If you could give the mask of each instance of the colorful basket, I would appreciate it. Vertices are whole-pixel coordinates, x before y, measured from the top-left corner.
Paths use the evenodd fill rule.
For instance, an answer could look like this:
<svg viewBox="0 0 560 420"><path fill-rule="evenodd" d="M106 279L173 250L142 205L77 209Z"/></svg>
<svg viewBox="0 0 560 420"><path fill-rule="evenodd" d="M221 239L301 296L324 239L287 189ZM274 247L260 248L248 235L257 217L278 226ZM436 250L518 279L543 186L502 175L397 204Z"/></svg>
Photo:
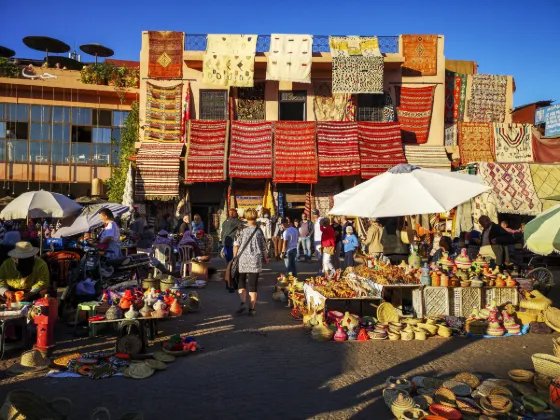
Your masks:
<svg viewBox="0 0 560 420"><path fill-rule="evenodd" d="M512 401L508 398L504 396L498 395L491 395L481 398L480 404L485 413L489 415L505 414L511 411L513 405Z"/></svg>

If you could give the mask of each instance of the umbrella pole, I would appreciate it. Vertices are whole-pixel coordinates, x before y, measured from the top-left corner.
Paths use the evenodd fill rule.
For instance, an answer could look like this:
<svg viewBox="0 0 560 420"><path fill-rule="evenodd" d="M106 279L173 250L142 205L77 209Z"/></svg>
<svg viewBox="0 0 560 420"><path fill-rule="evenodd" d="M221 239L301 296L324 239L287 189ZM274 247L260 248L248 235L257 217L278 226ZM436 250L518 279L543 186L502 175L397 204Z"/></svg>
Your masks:
<svg viewBox="0 0 560 420"><path fill-rule="evenodd" d="M43 245L43 239L44 241L43 234L43 224L41 224L40 231L40 251L39 255L42 255Z"/></svg>

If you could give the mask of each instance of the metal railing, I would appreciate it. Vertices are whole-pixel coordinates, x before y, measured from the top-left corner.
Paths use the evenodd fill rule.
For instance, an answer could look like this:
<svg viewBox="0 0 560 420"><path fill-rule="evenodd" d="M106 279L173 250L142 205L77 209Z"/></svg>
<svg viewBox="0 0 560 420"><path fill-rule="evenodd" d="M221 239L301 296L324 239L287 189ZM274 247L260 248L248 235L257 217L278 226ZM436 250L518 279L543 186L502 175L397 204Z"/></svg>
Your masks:
<svg viewBox="0 0 560 420"><path fill-rule="evenodd" d="M185 50L190 51L205 51L207 43L207 34L185 34ZM377 36L379 42L379 46L382 53L398 53L399 45L399 36ZM329 39L329 35L313 35L313 52L315 53L330 52ZM256 50L258 52L268 52L270 48L270 35L258 35Z"/></svg>

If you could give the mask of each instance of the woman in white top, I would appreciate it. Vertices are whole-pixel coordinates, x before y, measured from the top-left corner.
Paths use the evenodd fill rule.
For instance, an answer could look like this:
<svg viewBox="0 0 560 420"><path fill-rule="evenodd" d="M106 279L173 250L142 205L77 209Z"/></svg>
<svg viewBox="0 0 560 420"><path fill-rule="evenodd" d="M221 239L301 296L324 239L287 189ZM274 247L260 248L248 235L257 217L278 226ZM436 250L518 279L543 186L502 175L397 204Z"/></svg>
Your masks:
<svg viewBox="0 0 560 420"><path fill-rule="evenodd" d="M120 230L111 211L111 210L104 208L99 211L100 219L104 223L104 227L99 237L99 243L106 246L107 252L107 258L110 260L117 259L122 257L120 246Z"/></svg>

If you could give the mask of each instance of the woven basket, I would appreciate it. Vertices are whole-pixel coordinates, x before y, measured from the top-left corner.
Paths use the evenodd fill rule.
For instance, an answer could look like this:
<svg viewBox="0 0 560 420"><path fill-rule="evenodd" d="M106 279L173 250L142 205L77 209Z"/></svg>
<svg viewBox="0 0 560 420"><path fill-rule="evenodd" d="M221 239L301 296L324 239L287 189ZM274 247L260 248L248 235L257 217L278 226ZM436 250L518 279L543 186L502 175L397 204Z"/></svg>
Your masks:
<svg viewBox="0 0 560 420"><path fill-rule="evenodd" d="M401 331L401 340L404 341L410 341L414 339L414 332L412 331Z"/></svg>
<svg viewBox="0 0 560 420"><path fill-rule="evenodd" d="M556 332L560 332L560 310L556 308L550 307L543 312L544 322L551 328Z"/></svg>
<svg viewBox="0 0 560 420"><path fill-rule="evenodd" d="M465 328L468 333L470 333L474 335L484 335L486 334L486 330L488 326L488 322L487 321L479 320L475 320L471 321L467 321L465 325Z"/></svg>
<svg viewBox="0 0 560 420"><path fill-rule="evenodd" d="M481 414L481 411L474 400L468 399L462 399L458 398L457 401L457 406L459 410L463 414L473 416L477 416Z"/></svg>
<svg viewBox="0 0 560 420"><path fill-rule="evenodd" d="M560 359L560 341L559 343L560 338L559 338L551 340L553 341L553 350L554 356L559 357Z"/></svg>
<svg viewBox="0 0 560 420"><path fill-rule="evenodd" d="M521 369L515 369L509 371L508 374L511 379L516 382L532 382L534 377L534 373L530 371Z"/></svg>
<svg viewBox="0 0 560 420"><path fill-rule="evenodd" d="M472 374L467 372L462 372L464 373L460 373L455 376L454 380L464 383L468 385L473 389L477 388L480 384L480 379L476 376Z"/></svg>
<svg viewBox="0 0 560 420"><path fill-rule="evenodd" d="M168 350L162 347L162 351L169 355L176 356L174 357L179 357L188 355L192 353L192 351L188 350L174 351Z"/></svg>
<svg viewBox="0 0 560 420"><path fill-rule="evenodd" d="M418 329L414 331L414 336L415 340L418 340L423 341L427 339L427 335L426 331Z"/></svg>
<svg viewBox="0 0 560 420"><path fill-rule="evenodd" d="M485 413L490 415L497 414L505 414L511 411L513 405L512 401L508 398L504 396L498 395L490 395L482 398L481 397L480 404Z"/></svg>
<svg viewBox="0 0 560 420"><path fill-rule="evenodd" d="M158 279L151 278L147 278L142 280L142 288L146 290L150 290L152 287L157 290L159 290L160 286L160 280Z"/></svg>
<svg viewBox="0 0 560 420"><path fill-rule="evenodd" d="M532 356L533 365L536 372L542 375L555 378L560 376L560 358L546 354L538 353Z"/></svg>
<svg viewBox="0 0 560 420"><path fill-rule="evenodd" d="M495 395L499 395L504 396L509 398L513 398L513 393L508 389L502 386L497 386L493 388L489 391L489 396Z"/></svg>
<svg viewBox="0 0 560 420"><path fill-rule="evenodd" d="M383 397L384 401L389 408L391 408L393 401L397 398L399 394L401 394L405 396L409 396L407 392L402 390L403 389L384 389L383 392Z"/></svg>
<svg viewBox="0 0 560 420"><path fill-rule="evenodd" d="M436 335L438 330L438 326L425 323L423 324L418 324L418 327L423 329L427 331L430 335Z"/></svg>
<svg viewBox="0 0 560 420"><path fill-rule="evenodd" d="M529 312L525 311L527 312L516 312L515 316L516 316L519 321L522 325L527 325L531 323L532 322L536 322L538 318L538 314L534 312Z"/></svg>
<svg viewBox="0 0 560 420"><path fill-rule="evenodd" d="M450 390L446 388L442 387L437 389L434 395L434 399L436 403L451 407L457 407L455 394Z"/></svg>
<svg viewBox="0 0 560 420"><path fill-rule="evenodd" d="M415 403L422 409L424 410L428 409L430 405L434 404L434 401L432 397L428 395L420 395L413 398Z"/></svg>
<svg viewBox="0 0 560 420"><path fill-rule="evenodd" d="M27 390L20 389L9 392L0 410L0 418L12 420L41 420L45 419L60 420L68 418L53 406L61 402L71 404L70 400L66 399L58 399L50 401L39 395Z"/></svg>
<svg viewBox="0 0 560 420"><path fill-rule="evenodd" d="M544 310L552 305L552 301L544 296L538 290L534 290L527 296L521 300L519 304L520 308L538 310Z"/></svg>

